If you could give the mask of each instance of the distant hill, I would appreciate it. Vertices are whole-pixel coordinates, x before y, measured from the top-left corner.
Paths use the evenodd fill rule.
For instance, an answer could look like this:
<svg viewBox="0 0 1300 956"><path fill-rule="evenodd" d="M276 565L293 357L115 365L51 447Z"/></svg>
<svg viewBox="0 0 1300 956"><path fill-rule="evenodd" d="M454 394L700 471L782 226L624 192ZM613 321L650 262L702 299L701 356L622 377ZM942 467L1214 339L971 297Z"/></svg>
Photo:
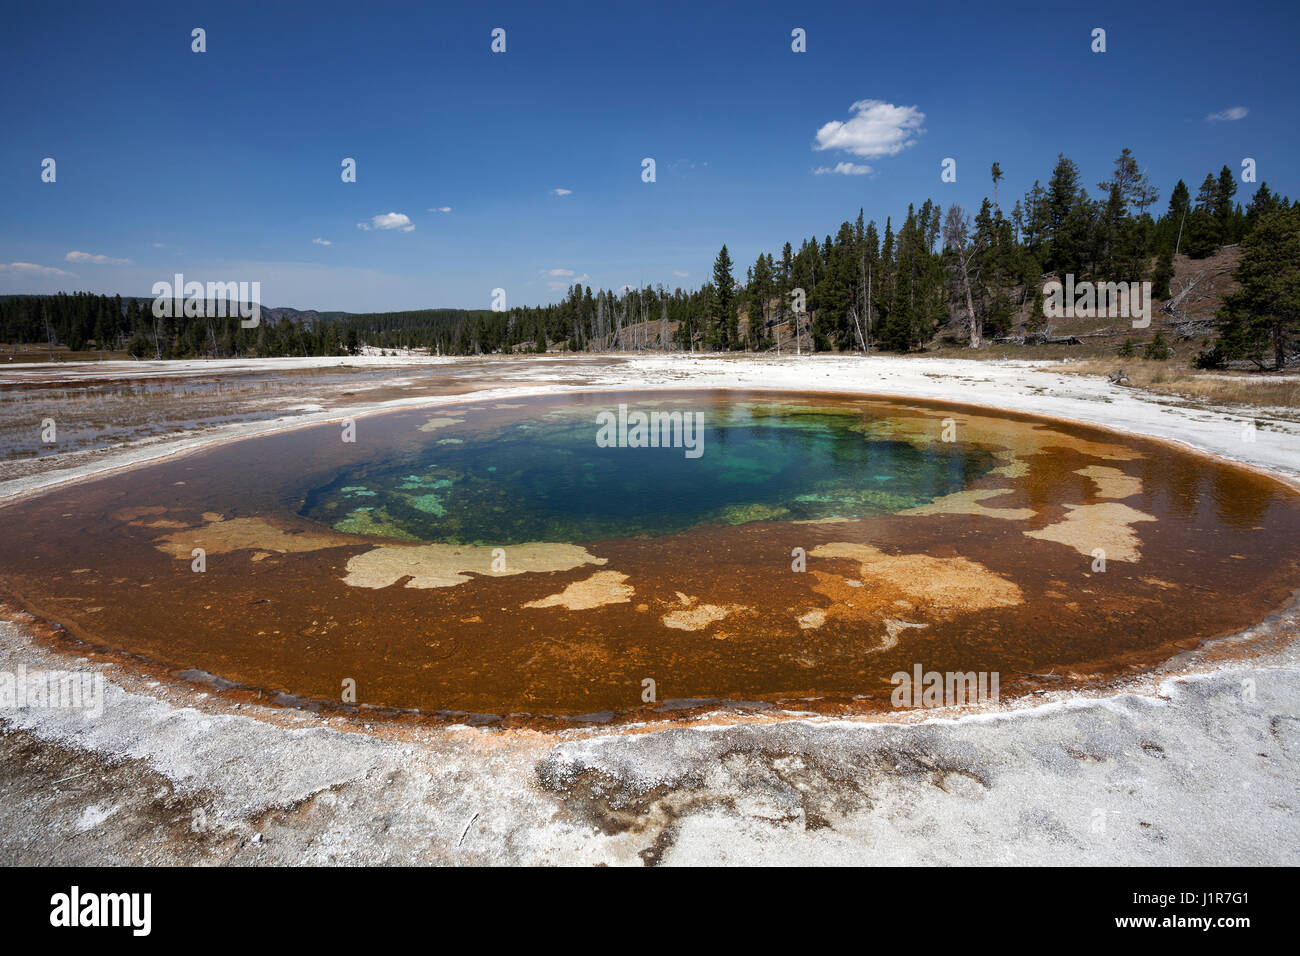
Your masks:
<svg viewBox="0 0 1300 956"><path fill-rule="evenodd" d="M305 310L289 307L270 307L262 306L261 315L277 322L283 317L295 324L305 324L309 327L318 322L331 322L349 317L352 313L341 311L329 311L323 312L311 309ZM0 298L1 303L19 299L55 299L55 294L2 294ZM151 306L155 296L121 296L123 303L133 301L139 306Z"/></svg>

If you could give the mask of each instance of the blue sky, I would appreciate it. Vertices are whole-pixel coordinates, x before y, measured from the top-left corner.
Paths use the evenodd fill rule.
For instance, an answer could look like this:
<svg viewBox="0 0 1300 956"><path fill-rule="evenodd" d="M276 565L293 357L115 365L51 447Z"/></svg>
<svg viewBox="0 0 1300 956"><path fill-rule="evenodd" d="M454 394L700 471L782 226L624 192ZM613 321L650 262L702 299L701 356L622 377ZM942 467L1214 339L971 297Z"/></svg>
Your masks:
<svg viewBox="0 0 1300 956"><path fill-rule="evenodd" d="M978 208L995 159L1007 174L998 191L1006 210L1065 153L1079 163L1091 193L1123 146L1130 146L1160 192L1159 210L1180 176L1195 190L1206 173L1254 157L1259 178L1290 197L1300 195L1300 128L1294 71L1300 4L1278 2L1233 6L1190 2L1057 4L679 3L22 3L5 0L0 45L4 132L0 143L0 293L84 290L142 295L177 271L200 281L261 281L264 305L356 311L452 306L487 309L494 287L506 288L508 305L555 301L569 282L694 287L706 280L719 245L727 242L740 279L759 253L833 232L861 209L881 223L928 198ZM957 160L957 183L939 181L944 157ZM206 29L207 53L190 51L194 27ZM1107 53L1089 50L1095 27L1106 29ZM57 182L41 182L43 158L57 160ZM506 53L491 53L491 30L506 30ZM339 178L344 156L357 161L356 183ZM655 158L657 182L641 182L643 157ZM790 50L794 28L806 30L807 53ZM871 168L865 173L816 172L842 165Z"/></svg>

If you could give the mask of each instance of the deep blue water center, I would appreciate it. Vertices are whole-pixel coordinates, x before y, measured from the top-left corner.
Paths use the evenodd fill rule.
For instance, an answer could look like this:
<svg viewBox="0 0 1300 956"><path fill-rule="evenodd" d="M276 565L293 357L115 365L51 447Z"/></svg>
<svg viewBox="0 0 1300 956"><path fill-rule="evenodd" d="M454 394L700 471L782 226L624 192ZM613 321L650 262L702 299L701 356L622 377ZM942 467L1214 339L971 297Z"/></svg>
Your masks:
<svg viewBox="0 0 1300 956"><path fill-rule="evenodd" d="M600 447L596 412L590 407L568 409L502 425L476 427L472 421L432 431L416 452L402 452L347 469L308 495L302 513L342 531L432 542L506 544L534 541L573 542L680 531L700 524L854 517L905 510L959 490L998 464L990 453L965 444L892 438L886 421L868 419L860 412L785 404L659 405L648 402L636 408L703 414L702 454L690 458L683 447Z"/></svg>

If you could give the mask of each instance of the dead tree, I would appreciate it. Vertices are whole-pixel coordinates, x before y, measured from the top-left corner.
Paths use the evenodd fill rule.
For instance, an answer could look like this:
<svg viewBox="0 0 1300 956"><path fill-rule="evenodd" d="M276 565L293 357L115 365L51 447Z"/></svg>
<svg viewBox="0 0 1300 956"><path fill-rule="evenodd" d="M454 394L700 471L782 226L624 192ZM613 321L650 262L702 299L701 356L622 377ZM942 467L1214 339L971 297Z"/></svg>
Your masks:
<svg viewBox="0 0 1300 956"><path fill-rule="evenodd" d="M957 265L957 277L964 292L969 316L970 334L970 348L977 349L982 345L982 325L974 307L971 285L971 251L967 248L968 228L968 220L961 206L954 204L948 208L943 231L945 246L953 252Z"/></svg>
<svg viewBox="0 0 1300 956"><path fill-rule="evenodd" d="M1179 308L1181 304L1203 279L1205 272L1201 271L1187 283L1185 287L1166 303L1161 311L1181 321L1190 320L1190 316Z"/></svg>

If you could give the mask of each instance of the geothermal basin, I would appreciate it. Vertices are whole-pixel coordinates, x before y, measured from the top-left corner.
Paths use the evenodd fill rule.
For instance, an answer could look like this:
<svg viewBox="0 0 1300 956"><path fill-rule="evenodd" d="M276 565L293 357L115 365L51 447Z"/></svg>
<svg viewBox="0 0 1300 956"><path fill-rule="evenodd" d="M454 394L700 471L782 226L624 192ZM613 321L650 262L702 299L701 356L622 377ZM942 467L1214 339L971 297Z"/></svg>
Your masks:
<svg viewBox="0 0 1300 956"><path fill-rule="evenodd" d="M1001 696L1109 682L1161 663L1181 651L1248 627L1290 601L1299 565L1300 495L1269 477L1157 442L1029 416L911 401L767 392L593 392L436 405L246 439L40 495L0 511L0 590L37 616L62 627L55 642L238 694L367 715L557 725L679 716L718 706L786 712L864 713L897 710L897 673L995 674ZM670 422L652 448L638 412Z"/></svg>

